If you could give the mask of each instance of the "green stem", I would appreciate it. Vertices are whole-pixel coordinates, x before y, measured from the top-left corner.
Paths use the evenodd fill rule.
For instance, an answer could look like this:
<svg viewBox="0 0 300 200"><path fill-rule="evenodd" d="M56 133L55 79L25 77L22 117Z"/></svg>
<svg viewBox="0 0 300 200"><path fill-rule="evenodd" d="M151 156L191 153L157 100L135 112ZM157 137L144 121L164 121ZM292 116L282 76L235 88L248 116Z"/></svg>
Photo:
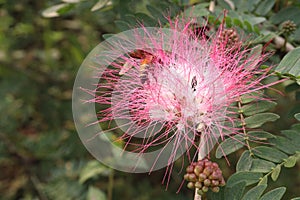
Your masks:
<svg viewBox="0 0 300 200"><path fill-rule="evenodd" d="M244 138L245 142L250 154L250 156L253 156L254 155L251 148L249 141L249 137L247 133L246 129L245 125L246 126L245 118L242 111L242 104L240 99L238 102L238 107L240 115L239 114L241 121L242 125L242 129L244 136Z"/></svg>
<svg viewBox="0 0 300 200"><path fill-rule="evenodd" d="M111 200L112 200L113 193L114 179L114 169L111 169L111 172L109 174L109 181L107 190L108 194L108 198L106 199Z"/></svg>
<svg viewBox="0 0 300 200"><path fill-rule="evenodd" d="M287 37L284 33L284 42L282 47L282 51L285 52L286 50L287 41Z"/></svg>
<svg viewBox="0 0 300 200"><path fill-rule="evenodd" d="M262 180L266 178L274 172L274 169L278 167L279 165L281 167L287 162L286 159L281 163L277 164L276 167L272 168L272 170L259 179ZM296 156L298 162L299 159L300 161L300 152L296 152L295 154L290 156L291 157L292 156ZM260 182L257 184L260 184L261 180Z"/></svg>

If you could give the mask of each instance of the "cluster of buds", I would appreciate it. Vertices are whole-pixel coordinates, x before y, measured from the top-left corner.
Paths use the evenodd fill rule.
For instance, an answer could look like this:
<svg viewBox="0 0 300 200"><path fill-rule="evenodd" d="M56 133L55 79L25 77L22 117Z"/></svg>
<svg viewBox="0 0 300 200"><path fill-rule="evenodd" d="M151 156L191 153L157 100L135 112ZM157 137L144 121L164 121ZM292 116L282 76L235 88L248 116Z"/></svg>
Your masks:
<svg viewBox="0 0 300 200"><path fill-rule="evenodd" d="M289 20L286 20L288 21L284 21L281 25L281 27L283 34L285 34L289 35L293 33L294 33L297 27L295 23L293 21Z"/></svg>
<svg viewBox="0 0 300 200"><path fill-rule="evenodd" d="M231 47L237 45L239 42L240 41L239 36L236 30L232 28L228 28L230 29L224 29L224 30L220 32L220 34L218 38L218 43L221 44L226 44L226 47Z"/></svg>
<svg viewBox="0 0 300 200"><path fill-rule="evenodd" d="M225 181L223 177L222 172L219 167L217 163L212 162L208 159L204 159L197 162L194 162L186 168L186 172L188 172L184 175L184 179L188 182L187 186L189 189L193 189L198 188L198 193L199 195L203 195L205 193L210 189L214 192L219 192L220 188L219 187L225 185Z"/></svg>

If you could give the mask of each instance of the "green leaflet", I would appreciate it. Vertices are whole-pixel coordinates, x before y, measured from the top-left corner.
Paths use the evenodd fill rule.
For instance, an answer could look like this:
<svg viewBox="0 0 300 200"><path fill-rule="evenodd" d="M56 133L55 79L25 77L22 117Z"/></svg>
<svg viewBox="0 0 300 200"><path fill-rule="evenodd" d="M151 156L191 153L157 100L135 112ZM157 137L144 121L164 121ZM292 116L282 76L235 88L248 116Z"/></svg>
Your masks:
<svg viewBox="0 0 300 200"><path fill-rule="evenodd" d="M107 176L111 173L111 169L110 169L103 165L99 162L95 160L93 161L89 161L85 167L81 170L79 180L80 183L83 183L89 179L98 175L102 175Z"/></svg>
<svg viewBox="0 0 300 200"><path fill-rule="evenodd" d="M295 156L290 156L286 161L285 160L284 167L289 168L294 167L297 161L297 157Z"/></svg>
<svg viewBox="0 0 300 200"><path fill-rule="evenodd" d="M196 17L196 18L204 16L208 16L209 15L208 6L209 8L209 3L201 3L199 4L198 4L192 7L188 8L184 11L184 16L189 17Z"/></svg>
<svg viewBox="0 0 300 200"><path fill-rule="evenodd" d="M130 29L131 28L133 27L129 27L131 26L126 22L122 20L115 20L114 22L119 30L121 31L125 31Z"/></svg>
<svg viewBox="0 0 300 200"><path fill-rule="evenodd" d="M246 184L246 182L244 181L239 181L235 183L235 184L230 187L226 187L225 190L224 200L240 200L243 194Z"/></svg>
<svg viewBox="0 0 300 200"><path fill-rule="evenodd" d="M277 165L273 170L271 174L271 177L273 181L276 181L278 178L281 171L281 165Z"/></svg>
<svg viewBox="0 0 300 200"><path fill-rule="evenodd" d="M208 199L219 200L223 200L225 199L224 195L224 191L225 187L220 187L220 191L218 193L212 192L210 189L207 194Z"/></svg>
<svg viewBox="0 0 300 200"><path fill-rule="evenodd" d="M88 190L87 199L88 200L105 200L107 199L105 193L99 189L95 187L91 186L90 186Z"/></svg>
<svg viewBox="0 0 300 200"><path fill-rule="evenodd" d="M240 157L236 167L236 171L249 171L252 165L253 159L250 155L250 154L249 150L245 151L244 151L242 155Z"/></svg>
<svg viewBox="0 0 300 200"><path fill-rule="evenodd" d="M246 186L250 185L254 183L257 183L260 179L262 177L262 173L254 172L238 172L230 176L230 177L227 182L227 187L232 187L236 182L240 181L244 181L246 182Z"/></svg>
<svg viewBox="0 0 300 200"><path fill-rule="evenodd" d="M280 116L276 114L272 113L261 113L245 118L246 126L246 127L251 128L257 128L261 126L265 123L267 122L271 122L275 121L280 118Z"/></svg>
<svg viewBox="0 0 300 200"><path fill-rule="evenodd" d="M300 73L300 47L297 47L285 55L279 64L275 69L275 71L283 75L286 75L291 76L291 77L296 79L299 85Z"/></svg>
<svg viewBox="0 0 300 200"><path fill-rule="evenodd" d="M234 3L236 7L239 12L247 12L251 11L249 12L253 11L256 5L259 1L257 0L250 1L244 0L233 0L233 4Z"/></svg>
<svg viewBox="0 0 300 200"><path fill-rule="evenodd" d="M263 176L265 177L261 178L258 184L259 185L263 185L268 183L268 176Z"/></svg>
<svg viewBox="0 0 300 200"><path fill-rule="evenodd" d="M278 149L288 154L293 154L298 150L300 149L300 144L295 143L294 141L289 139L285 137L278 136L275 138L269 139L270 142Z"/></svg>
<svg viewBox="0 0 300 200"><path fill-rule="evenodd" d="M100 0L95 4L94 5L91 9L92 13L93 12L102 8L110 1L107 0Z"/></svg>
<svg viewBox="0 0 300 200"><path fill-rule="evenodd" d="M272 162L279 163L283 161L283 160L288 158L288 155L274 148L264 146L260 146L253 149L253 153L257 156L266 160L268 160Z"/></svg>
<svg viewBox="0 0 300 200"><path fill-rule="evenodd" d="M297 7L288 7L280 10L277 14L273 15L270 19L274 24L279 24L284 21L289 20L293 20L297 25L300 19L300 9Z"/></svg>
<svg viewBox="0 0 300 200"><path fill-rule="evenodd" d="M254 159L252 160L252 164L250 170L250 171L255 172L267 173L268 172L273 168L275 167L275 164L271 162L261 159Z"/></svg>
<svg viewBox="0 0 300 200"><path fill-rule="evenodd" d="M50 7L46 9L42 12L42 16L48 18L56 17L67 12L75 6L73 4L65 3L60 3L62 4L58 4Z"/></svg>
<svg viewBox="0 0 300 200"><path fill-rule="evenodd" d="M168 22L162 11L161 11L154 7L150 5L147 5L146 7L147 9L155 19L159 20L162 24L166 24Z"/></svg>
<svg viewBox="0 0 300 200"><path fill-rule="evenodd" d="M265 189L266 189L267 185L258 185L248 191L243 197L242 200L258 200L260 196L261 196Z"/></svg>
<svg viewBox="0 0 300 200"><path fill-rule="evenodd" d="M277 0L262 0L257 7L255 11L256 14L264 16L271 10L274 5L276 1Z"/></svg>
<svg viewBox="0 0 300 200"><path fill-rule="evenodd" d="M249 131L248 134L250 140L253 141L265 141L271 138L273 138L277 137L268 132L264 131Z"/></svg>
<svg viewBox="0 0 300 200"><path fill-rule="evenodd" d="M284 187L281 187L274 189L268 192L261 197L260 200L280 200L284 194L286 190L286 188Z"/></svg>
<svg viewBox="0 0 300 200"><path fill-rule="evenodd" d="M143 25L147 27L148 26L150 27L155 26L157 25L157 21L155 20L151 17L146 14L142 13L136 13L135 16L137 20L137 21L141 21L143 24Z"/></svg>
<svg viewBox="0 0 300 200"><path fill-rule="evenodd" d="M235 135L235 136L228 138L221 143L218 147L216 151L216 158L220 158L224 156L228 155L236 151L244 146L244 140L243 136L239 135Z"/></svg>
<svg viewBox="0 0 300 200"><path fill-rule="evenodd" d="M257 92L253 92L242 96L241 98L241 102L242 104L246 104L251 102L255 100L257 100L257 98L263 96L263 92L261 91L255 91Z"/></svg>
<svg viewBox="0 0 300 200"><path fill-rule="evenodd" d="M254 114L260 113L268 110L276 106L277 104L276 102L268 101L260 101L256 102L253 102L253 103L242 106L241 112L246 116L250 116Z"/></svg>
<svg viewBox="0 0 300 200"><path fill-rule="evenodd" d="M299 122L300 120L300 113L298 113L293 116L296 118Z"/></svg>
<svg viewBox="0 0 300 200"><path fill-rule="evenodd" d="M281 131L282 135L283 135L292 140L293 141L295 142L293 143L300 144L300 131L295 130L298 128L295 125L292 130L285 130Z"/></svg>

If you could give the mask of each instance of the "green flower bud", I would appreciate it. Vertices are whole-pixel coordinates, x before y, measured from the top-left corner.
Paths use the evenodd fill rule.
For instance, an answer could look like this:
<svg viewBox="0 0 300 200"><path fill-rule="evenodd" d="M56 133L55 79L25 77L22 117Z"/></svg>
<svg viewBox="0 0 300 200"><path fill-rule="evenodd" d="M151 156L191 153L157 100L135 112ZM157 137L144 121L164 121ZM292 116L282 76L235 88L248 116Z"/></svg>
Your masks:
<svg viewBox="0 0 300 200"><path fill-rule="evenodd" d="M200 182L202 182L207 178L206 174L202 173L200 173L199 176L199 178L198 178Z"/></svg>
<svg viewBox="0 0 300 200"><path fill-rule="evenodd" d="M202 189L202 190L204 193L208 192L209 188L207 186L203 186Z"/></svg>
<svg viewBox="0 0 300 200"><path fill-rule="evenodd" d="M193 173L194 169L195 168L191 165L190 165L186 168L186 172L189 173Z"/></svg>
<svg viewBox="0 0 300 200"><path fill-rule="evenodd" d="M188 175L188 179L189 181L196 182L197 180L197 176L195 174L191 173L189 174Z"/></svg>
<svg viewBox="0 0 300 200"><path fill-rule="evenodd" d="M192 182L188 182L187 187L190 189L194 189L195 187L194 183Z"/></svg>
<svg viewBox="0 0 300 200"><path fill-rule="evenodd" d="M198 177L199 175L203 170L203 167L201 166L196 165L194 169L194 172Z"/></svg>
<svg viewBox="0 0 300 200"><path fill-rule="evenodd" d="M196 188L202 188L202 183L200 182L196 182L195 185Z"/></svg>
<svg viewBox="0 0 300 200"><path fill-rule="evenodd" d="M219 192L220 188L218 187L212 187L211 190L216 193Z"/></svg>
<svg viewBox="0 0 300 200"><path fill-rule="evenodd" d="M285 21L281 24L281 29L283 33L289 35L294 33L297 27L295 23L293 21L289 20Z"/></svg>
<svg viewBox="0 0 300 200"><path fill-rule="evenodd" d="M210 186L211 184L211 180L207 179L205 179L203 183L204 183L205 186Z"/></svg>

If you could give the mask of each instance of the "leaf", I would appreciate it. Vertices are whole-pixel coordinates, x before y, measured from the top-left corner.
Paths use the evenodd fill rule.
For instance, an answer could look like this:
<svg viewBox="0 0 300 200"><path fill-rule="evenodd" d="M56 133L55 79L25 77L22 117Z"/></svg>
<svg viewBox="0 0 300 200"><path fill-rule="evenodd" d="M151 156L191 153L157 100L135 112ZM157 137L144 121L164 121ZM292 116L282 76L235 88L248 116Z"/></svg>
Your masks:
<svg viewBox="0 0 300 200"><path fill-rule="evenodd" d="M265 189L266 189L267 185L258 185L248 191L243 197L242 200L258 200L260 196L261 196Z"/></svg>
<svg viewBox="0 0 300 200"><path fill-rule="evenodd" d="M257 128L261 126L265 123L267 122L271 122L275 121L280 118L279 115L272 113L261 113L245 118L246 126L246 127L251 128Z"/></svg>
<svg viewBox="0 0 300 200"><path fill-rule="evenodd" d="M276 181L278 179L281 169L281 165L277 165L273 170L271 174L271 177L273 181Z"/></svg>
<svg viewBox="0 0 300 200"><path fill-rule="evenodd" d="M49 198L49 199L62 200L79 199L83 199L83 195L86 189L84 188L86 187L77 182L76 180L72 181L65 176L65 177L58 179L56 179L48 183L44 186L43 185L43 189Z"/></svg>
<svg viewBox="0 0 300 200"><path fill-rule="evenodd" d="M107 4L108 4L108 0L99 0L91 9L92 13L93 12L102 8Z"/></svg>
<svg viewBox="0 0 300 200"><path fill-rule="evenodd" d="M233 0L233 2L234 2L236 6L238 11L241 12L250 12L254 9L256 5L259 0L254 0L250 1L246 0Z"/></svg>
<svg viewBox="0 0 300 200"><path fill-rule="evenodd" d="M297 47L286 54L283 58L279 64L275 69L275 71L279 73L284 75L288 75L298 79L300 78L300 47Z"/></svg>
<svg viewBox="0 0 300 200"><path fill-rule="evenodd" d="M270 142L278 149L288 154L293 154L298 150L300 149L300 144L297 144L293 141L285 137L278 136L275 138L269 139Z"/></svg>
<svg viewBox="0 0 300 200"><path fill-rule="evenodd" d="M295 197L297 198L290 199L293 200L300 200L300 197Z"/></svg>
<svg viewBox="0 0 300 200"><path fill-rule="evenodd" d="M248 33L249 32L253 32L253 28L251 24L246 20L244 20L244 24L247 28Z"/></svg>
<svg viewBox="0 0 300 200"><path fill-rule="evenodd" d="M102 36L105 40L114 35L116 34L103 34Z"/></svg>
<svg viewBox="0 0 300 200"><path fill-rule="evenodd" d="M107 176L110 172L111 174L111 169L108 168L100 163L101 162L95 161L89 161L85 167L81 170L79 180L80 183L83 183L89 179L93 177L98 175L102 175Z"/></svg>
<svg viewBox="0 0 300 200"><path fill-rule="evenodd" d="M282 162L283 160L288 158L288 156L284 153L274 148L264 146L261 146L254 148L253 151L254 154L259 157L273 162L278 163Z"/></svg>
<svg viewBox="0 0 300 200"><path fill-rule="evenodd" d="M230 177L227 182L227 187L231 187L238 181L244 181L246 182L246 186L250 185L259 181L262 176L262 173L254 172L237 172L231 176Z"/></svg>
<svg viewBox="0 0 300 200"><path fill-rule="evenodd" d="M207 193L207 197L208 199L219 200L224 200L225 196L224 198L224 191L225 187L220 187L220 191L216 193L217 192L212 192L210 189Z"/></svg>
<svg viewBox="0 0 300 200"><path fill-rule="evenodd" d="M282 133L282 135L286 136L288 138L294 142L294 143L299 144L300 144L300 131L298 130L299 131L295 130L284 130L280 132ZM294 128L296 127L295 125L291 128L295 127Z"/></svg>
<svg viewBox="0 0 300 200"><path fill-rule="evenodd" d="M243 136L239 135L235 135L235 136L228 138L221 143L218 147L216 151L216 158L220 158L224 156L228 155L238 150L244 146L244 140Z"/></svg>
<svg viewBox="0 0 300 200"><path fill-rule="evenodd" d="M59 11L62 9L67 7L71 5L67 3L60 3L62 4L58 4L53 6L46 9L42 12L42 16L48 18L58 17L60 15Z"/></svg>
<svg viewBox="0 0 300 200"><path fill-rule="evenodd" d="M256 14L264 16L271 10L274 5L276 1L277 0L265 0L261 1L258 5L258 6L255 11Z"/></svg>
<svg viewBox="0 0 300 200"><path fill-rule="evenodd" d="M236 170L237 171L249 171L251 167L253 159L250 155L250 154L249 150L245 151L244 151L237 163Z"/></svg>
<svg viewBox="0 0 300 200"><path fill-rule="evenodd" d="M266 111L276 106L277 104L276 102L268 101L260 101L253 103L242 106L242 111L245 116L248 116L259 113Z"/></svg>
<svg viewBox="0 0 300 200"><path fill-rule="evenodd" d="M264 17L256 17L252 15L244 14L242 14L241 17L242 19L247 21L253 26L261 23L266 21L266 18Z"/></svg>
<svg viewBox="0 0 300 200"><path fill-rule="evenodd" d="M184 16L189 17L194 17L196 18L204 16L208 16L209 14L209 12L207 8L209 7L209 3L200 3L196 5L189 8L184 11Z"/></svg>
<svg viewBox="0 0 300 200"><path fill-rule="evenodd" d="M78 3L82 1L83 0L62 0L62 2L69 3Z"/></svg>
<svg viewBox="0 0 300 200"><path fill-rule="evenodd" d="M297 157L295 156L290 156L286 161L285 160L284 167L289 168L294 167L297 161Z"/></svg>
<svg viewBox="0 0 300 200"><path fill-rule="evenodd" d="M251 140L264 141L265 141L271 138L275 138L277 136L272 135L271 133L264 131L250 131L249 130L248 135Z"/></svg>
<svg viewBox="0 0 300 200"><path fill-rule="evenodd" d="M275 24L278 24L284 21L288 20L292 20L297 24L298 24L297 22L300 18L300 9L297 7L287 7L282 9L276 14L271 17L270 20L272 22Z"/></svg>
<svg viewBox="0 0 300 200"><path fill-rule="evenodd" d="M258 185L262 185L266 184L267 186L268 180L268 176L263 176L265 177L261 178L258 184Z"/></svg>
<svg viewBox="0 0 300 200"><path fill-rule="evenodd" d="M233 19L233 24L242 28L243 28L243 23L240 19L236 18Z"/></svg>
<svg viewBox="0 0 300 200"><path fill-rule="evenodd" d="M130 29L131 28L129 24L127 22L120 20L115 20L114 22L120 31L125 31Z"/></svg>
<svg viewBox="0 0 300 200"><path fill-rule="evenodd" d="M300 120L300 113L298 113L293 116L296 118L299 122Z"/></svg>
<svg viewBox="0 0 300 200"><path fill-rule="evenodd" d="M230 187L227 187L226 185L224 199L227 200L240 200L242 196L245 189L246 183L245 181L239 181L235 183L235 184Z"/></svg>
<svg viewBox="0 0 300 200"><path fill-rule="evenodd" d="M157 21L155 20L151 17L146 14L142 13L136 13L135 16L137 19L137 21L141 21L142 22L144 26L148 26L150 27L155 26L157 25Z"/></svg>
<svg viewBox="0 0 300 200"><path fill-rule="evenodd" d="M268 192L261 197L260 200L280 200L284 194L286 190L286 188L284 187L281 187L274 189Z"/></svg>
<svg viewBox="0 0 300 200"><path fill-rule="evenodd" d="M268 33L263 34L265 35L260 35L257 37L253 38L253 41L252 39L251 43L256 44L265 43L270 41L277 36L276 35L276 34L272 32L268 32Z"/></svg>
<svg viewBox="0 0 300 200"><path fill-rule="evenodd" d="M161 22L162 24L167 23L167 20L163 14L161 13L164 13L154 7L150 5L147 5L146 7L147 9L153 17Z"/></svg>
<svg viewBox="0 0 300 200"><path fill-rule="evenodd" d="M275 166L275 164L271 162L261 159L253 159L252 165L251 166L250 171L255 172L267 173L268 172L272 170Z"/></svg>
<svg viewBox="0 0 300 200"><path fill-rule="evenodd" d="M87 199L88 200L105 200L107 199L105 193L97 188L92 186L90 186L88 190Z"/></svg>
<svg viewBox="0 0 300 200"><path fill-rule="evenodd" d="M246 94L242 96L241 97L241 102L242 104L246 104L258 99L259 96L260 98L263 94L263 92L261 91L257 91L255 92L251 92L253 93Z"/></svg>
<svg viewBox="0 0 300 200"><path fill-rule="evenodd" d="M231 10L234 9L235 6L233 2L232 1L218 0L217 2L219 6L227 10ZM227 25L227 22L226 23Z"/></svg>

